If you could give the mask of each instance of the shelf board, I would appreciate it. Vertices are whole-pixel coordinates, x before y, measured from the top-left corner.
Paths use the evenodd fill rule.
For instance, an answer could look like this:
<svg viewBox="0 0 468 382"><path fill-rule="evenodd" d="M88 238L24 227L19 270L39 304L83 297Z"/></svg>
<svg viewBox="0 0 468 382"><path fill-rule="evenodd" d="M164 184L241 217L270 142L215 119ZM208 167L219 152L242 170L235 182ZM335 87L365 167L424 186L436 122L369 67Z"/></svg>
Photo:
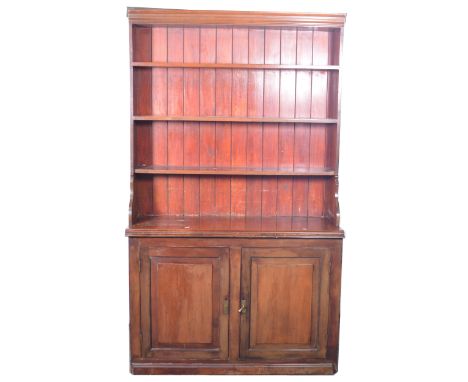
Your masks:
<svg viewBox="0 0 468 382"><path fill-rule="evenodd" d="M306 70L325 71L329 70L333 71L337 71L341 68L337 65L296 65L274 64L253 64L231 63L192 63L170 62L152 62L136 61L131 63L133 67L148 67L171 68L187 68L224 69L248 69L271 70Z"/></svg>
<svg viewBox="0 0 468 382"><path fill-rule="evenodd" d="M318 168L314 169L288 169L256 169L238 168L216 167L198 167L162 166L138 166L134 169L136 174L153 174L176 175L213 175L236 176L300 176L304 177L317 176L333 176L336 174L334 170Z"/></svg>
<svg viewBox="0 0 468 382"><path fill-rule="evenodd" d="M239 123L294 123L317 124L336 124L339 120L335 118L279 118L257 117L240 117L218 116L166 116L144 115L136 115L132 117L134 121L175 121L198 122L209 122L232 123L230 122Z"/></svg>
<svg viewBox="0 0 468 382"><path fill-rule="evenodd" d="M133 237L236 237L266 237L283 238L292 237L315 238L341 238L345 235L342 230L334 224L331 219L320 217L241 217L219 216L149 216L141 218L134 224L126 230L126 235Z"/></svg>

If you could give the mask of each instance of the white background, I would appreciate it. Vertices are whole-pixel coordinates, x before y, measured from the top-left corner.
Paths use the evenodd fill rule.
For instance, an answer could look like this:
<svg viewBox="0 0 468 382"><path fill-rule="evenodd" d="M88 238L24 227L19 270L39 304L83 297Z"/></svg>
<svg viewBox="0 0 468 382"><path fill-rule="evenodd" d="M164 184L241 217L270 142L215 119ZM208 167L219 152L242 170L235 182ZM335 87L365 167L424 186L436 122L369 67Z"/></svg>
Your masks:
<svg viewBox="0 0 468 382"><path fill-rule="evenodd" d="M128 373L128 313L127 240L124 236L129 195L129 86L127 5L181 8L348 12L344 45L340 187L342 223L347 235L344 246L340 370L333 380L364 381L426 380L467 381L467 332L468 252L465 238L467 229L467 65L466 18L461 1L252 1L99 1L55 2L43 0L2 2L0 26L0 101L1 231L0 252L0 379L4 381L115 381L137 380ZM182 380L182 377L159 377L164 380ZM207 377L191 377L196 382ZM249 381L260 377L242 377Z"/></svg>

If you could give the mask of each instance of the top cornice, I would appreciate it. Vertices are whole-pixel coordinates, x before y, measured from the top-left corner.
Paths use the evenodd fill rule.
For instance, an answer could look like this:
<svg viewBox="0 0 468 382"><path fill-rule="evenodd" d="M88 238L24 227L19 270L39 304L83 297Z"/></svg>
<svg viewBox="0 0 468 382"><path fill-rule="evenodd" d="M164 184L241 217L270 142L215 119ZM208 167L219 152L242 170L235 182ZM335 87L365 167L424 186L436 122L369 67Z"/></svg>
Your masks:
<svg viewBox="0 0 468 382"><path fill-rule="evenodd" d="M233 25L252 26L317 27L343 27L346 19L346 14L342 13L310 13L288 12L269 12L247 11L189 10L167 9L145 8L128 8L127 13L130 23L134 24L138 24L193 25Z"/></svg>

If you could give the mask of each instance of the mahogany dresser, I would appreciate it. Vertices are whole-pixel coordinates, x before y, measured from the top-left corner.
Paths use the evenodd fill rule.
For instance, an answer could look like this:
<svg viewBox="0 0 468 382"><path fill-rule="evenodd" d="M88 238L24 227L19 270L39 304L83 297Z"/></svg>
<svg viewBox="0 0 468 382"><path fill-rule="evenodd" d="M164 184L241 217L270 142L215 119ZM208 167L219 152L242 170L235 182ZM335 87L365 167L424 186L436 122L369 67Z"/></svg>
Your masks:
<svg viewBox="0 0 468 382"><path fill-rule="evenodd" d="M129 239L131 372L135 374L332 374L337 371L340 306L340 286L343 231L339 228L338 167L340 117L340 66L345 14L280 13L129 8L132 101L131 106L131 193L129 227L125 232Z"/></svg>

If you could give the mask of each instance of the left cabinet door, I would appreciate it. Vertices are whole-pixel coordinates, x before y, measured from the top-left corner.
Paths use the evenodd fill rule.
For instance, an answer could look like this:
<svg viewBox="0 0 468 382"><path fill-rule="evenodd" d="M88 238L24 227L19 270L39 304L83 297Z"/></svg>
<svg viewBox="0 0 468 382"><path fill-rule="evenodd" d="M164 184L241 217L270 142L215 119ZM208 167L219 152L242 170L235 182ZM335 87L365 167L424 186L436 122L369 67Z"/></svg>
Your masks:
<svg viewBox="0 0 468 382"><path fill-rule="evenodd" d="M141 304L141 341L143 357L148 358L173 360L194 359L227 359L228 351L228 316L229 286L229 248L152 247L141 248L140 292Z"/></svg>

